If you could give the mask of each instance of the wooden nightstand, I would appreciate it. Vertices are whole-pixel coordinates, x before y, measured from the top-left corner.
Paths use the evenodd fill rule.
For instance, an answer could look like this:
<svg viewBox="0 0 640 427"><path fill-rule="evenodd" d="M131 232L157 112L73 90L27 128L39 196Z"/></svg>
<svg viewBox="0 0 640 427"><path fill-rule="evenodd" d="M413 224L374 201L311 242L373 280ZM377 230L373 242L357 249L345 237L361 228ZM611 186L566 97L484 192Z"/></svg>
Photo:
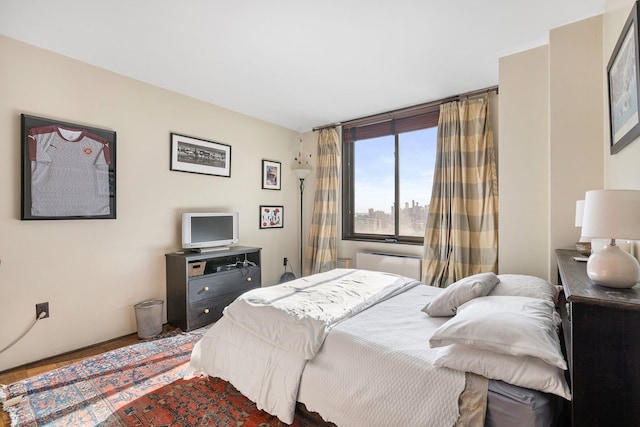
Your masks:
<svg viewBox="0 0 640 427"><path fill-rule="evenodd" d="M640 426L640 285L625 290L602 287L591 282L586 273L586 262L574 261L573 256L579 256L578 251L558 249L556 253L558 266L558 277L565 294L560 300L560 308L572 389L571 416L573 426Z"/></svg>

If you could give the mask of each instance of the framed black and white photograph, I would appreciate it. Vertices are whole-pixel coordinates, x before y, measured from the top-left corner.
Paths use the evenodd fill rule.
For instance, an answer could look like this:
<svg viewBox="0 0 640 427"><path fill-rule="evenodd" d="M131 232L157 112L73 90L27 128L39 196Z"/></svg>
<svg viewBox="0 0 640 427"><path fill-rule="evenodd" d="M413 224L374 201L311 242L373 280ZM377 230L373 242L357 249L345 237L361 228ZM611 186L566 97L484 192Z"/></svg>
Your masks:
<svg viewBox="0 0 640 427"><path fill-rule="evenodd" d="M231 177L231 146L226 144L201 139L182 135L171 132L171 159L170 170L226 177Z"/></svg>
<svg viewBox="0 0 640 427"><path fill-rule="evenodd" d="M610 150L611 154L617 153L640 135L640 117L638 107L638 101L640 97L640 74L639 57L638 6L636 1L633 7L614 49L607 67L609 94L610 132L611 143Z"/></svg>
<svg viewBox="0 0 640 427"><path fill-rule="evenodd" d="M75 123L21 114L21 155L22 163L21 190L21 220L84 219L116 219L116 132Z"/></svg>
<svg viewBox="0 0 640 427"><path fill-rule="evenodd" d="M281 163L276 161L266 160L262 160L262 189L279 190L281 189Z"/></svg>
<svg viewBox="0 0 640 427"><path fill-rule="evenodd" d="M277 228L283 228L283 206L272 206L260 205L260 229Z"/></svg>

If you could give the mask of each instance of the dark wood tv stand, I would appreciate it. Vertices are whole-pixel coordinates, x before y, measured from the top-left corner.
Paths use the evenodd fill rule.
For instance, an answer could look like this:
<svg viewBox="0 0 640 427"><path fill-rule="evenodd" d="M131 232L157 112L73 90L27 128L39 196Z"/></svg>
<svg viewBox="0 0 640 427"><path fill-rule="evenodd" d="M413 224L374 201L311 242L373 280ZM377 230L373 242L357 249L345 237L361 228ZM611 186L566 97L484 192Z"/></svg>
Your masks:
<svg viewBox="0 0 640 427"><path fill-rule="evenodd" d="M560 301L562 324L570 375L570 382L573 400L570 404L572 426L640 426L640 284L631 289L612 289L593 284L586 274L586 263L574 261L573 257L579 255L578 251L559 249L556 253L558 266L559 280L563 287L564 295Z"/></svg>
<svg viewBox="0 0 640 427"><path fill-rule="evenodd" d="M226 250L200 253L183 251L166 254L166 281L167 319L168 323L184 331L188 331L201 327L217 320L222 316L222 310L238 296L247 291L261 286L261 248L236 246Z"/></svg>

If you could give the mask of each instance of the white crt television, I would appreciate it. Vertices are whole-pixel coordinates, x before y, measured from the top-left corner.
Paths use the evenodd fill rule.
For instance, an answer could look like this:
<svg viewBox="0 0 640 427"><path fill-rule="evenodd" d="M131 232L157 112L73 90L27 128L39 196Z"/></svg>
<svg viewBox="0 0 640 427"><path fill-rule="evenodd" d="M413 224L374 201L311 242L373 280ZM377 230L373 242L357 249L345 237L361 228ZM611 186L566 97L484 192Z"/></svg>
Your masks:
<svg viewBox="0 0 640 427"><path fill-rule="evenodd" d="M182 213L182 248L199 252L203 252L228 249L230 245L238 244L239 240L238 222L239 217L237 212L223 213L218 212L216 213L211 212L209 213Z"/></svg>

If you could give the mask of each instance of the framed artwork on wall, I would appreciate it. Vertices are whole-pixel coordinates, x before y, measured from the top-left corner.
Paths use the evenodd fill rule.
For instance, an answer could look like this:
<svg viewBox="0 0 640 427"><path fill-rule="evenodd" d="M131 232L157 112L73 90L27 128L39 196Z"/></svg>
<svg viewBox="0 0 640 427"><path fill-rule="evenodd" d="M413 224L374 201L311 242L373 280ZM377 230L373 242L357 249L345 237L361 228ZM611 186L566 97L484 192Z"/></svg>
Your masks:
<svg viewBox="0 0 640 427"><path fill-rule="evenodd" d="M283 228L283 206L272 206L260 205L260 229L275 228Z"/></svg>
<svg viewBox="0 0 640 427"><path fill-rule="evenodd" d="M639 35L638 24L638 5L636 1L633 7L616 44L607 67L609 98L610 134L610 153L614 155L640 135L640 116L638 106L638 101L640 97Z"/></svg>
<svg viewBox="0 0 640 427"><path fill-rule="evenodd" d="M279 190L281 189L281 163L276 161L266 160L262 160L262 189Z"/></svg>
<svg viewBox="0 0 640 427"><path fill-rule="evenodd" d="M226 144L201 139L182 135L171 132L171 157L170 170L226 177L231 177L231 146Z"/></svg>
<svg viewBox="0 0 640 427"><path fill-rule="evenodd" d="M116 219L116 132L63 121L21 114L21 155L22 163L21 190L21 220L82 219Z"/></svg>

